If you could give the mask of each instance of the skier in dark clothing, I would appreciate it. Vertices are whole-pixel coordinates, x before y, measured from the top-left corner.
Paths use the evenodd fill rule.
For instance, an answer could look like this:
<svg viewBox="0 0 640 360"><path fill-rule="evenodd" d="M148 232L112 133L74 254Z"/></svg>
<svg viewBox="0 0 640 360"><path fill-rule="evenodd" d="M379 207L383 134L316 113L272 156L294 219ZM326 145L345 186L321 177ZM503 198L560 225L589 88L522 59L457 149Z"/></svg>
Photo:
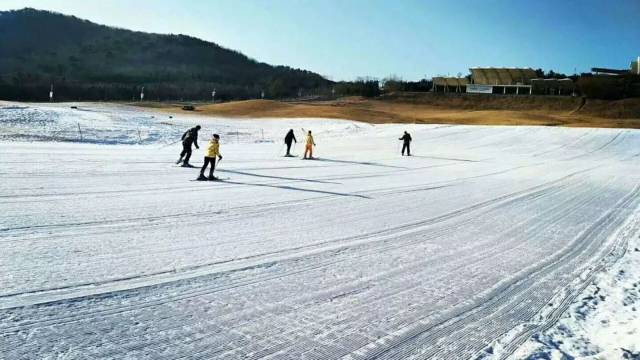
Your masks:
<svg viewBox="0 0 640 360"><path fill-rule="evenodd" d="M407 155L407 156L411 156L410 151L410 144L412 140L411 136L410 135L406 130L401 138L398 139L403 141L402 154L403 157L406 149Z"/></svg>
<svg viewBox="0 0 640 360"><path fill-rule="evenodd" d="M297 140L295 137L293 129L290 129L288 133L286 135L284 139L284 143L285 143L287 147L286 154L285 156L293 156L290 154L290 150L293 142L296 142L297 144Z"/></svg>
<svg viewBox="0 0 640 360"><path fill-rule="evenodd" d="M199 149L199 146L197 142L198 132L202 127L198 124L197 126L186 131L182 136L182 141L183 149L181 153L180 152L180 157L176 163L177 164L183 163L182 166L185 167L192 167L192 165L188 163L192 153L191 144L195 145L196 149ZM184 156L184 161L182 160Z"/></svg>

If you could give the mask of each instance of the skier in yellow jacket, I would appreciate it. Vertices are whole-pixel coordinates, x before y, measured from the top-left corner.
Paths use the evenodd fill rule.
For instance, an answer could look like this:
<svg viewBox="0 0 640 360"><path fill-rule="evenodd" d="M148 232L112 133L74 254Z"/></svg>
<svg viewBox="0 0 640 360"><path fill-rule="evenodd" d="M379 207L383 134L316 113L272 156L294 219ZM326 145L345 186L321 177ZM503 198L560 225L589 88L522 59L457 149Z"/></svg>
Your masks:
<svg viewBox="0 0 640 360"><path fill-rule="evenodd" d="M216 156L219 162L222 158L219 148L219 140L220 138L218 134L213 134L208 144L204 159L204 163L201 169L200 174L197 180L217 180L217 178L213 176L214 168L215 170ZM208 178L204 176L204 172L209 164L211 165Z"/></svg>
<svg viewBox="0 0 640 360"><path fill-rule="evenodd" d="M314 139L312 135L312 133L309 129L307 136L306 137L306 145L303 159L313 159L313 146L316 146ZM307 154L309 154L309 157L307 157Z"/></svg>

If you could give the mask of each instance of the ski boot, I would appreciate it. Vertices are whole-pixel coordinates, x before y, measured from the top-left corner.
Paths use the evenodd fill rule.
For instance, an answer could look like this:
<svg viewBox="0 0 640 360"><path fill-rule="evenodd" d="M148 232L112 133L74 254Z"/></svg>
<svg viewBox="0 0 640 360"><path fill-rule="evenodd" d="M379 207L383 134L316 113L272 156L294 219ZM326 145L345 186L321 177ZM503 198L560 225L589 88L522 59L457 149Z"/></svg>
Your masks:
<svg viewBox="0 0 640 360"><path fill-rule="evenodd" d="M207 177L206 177L201 173L197 179L195 180L202 181L206 181L208 180Z"/></svg>

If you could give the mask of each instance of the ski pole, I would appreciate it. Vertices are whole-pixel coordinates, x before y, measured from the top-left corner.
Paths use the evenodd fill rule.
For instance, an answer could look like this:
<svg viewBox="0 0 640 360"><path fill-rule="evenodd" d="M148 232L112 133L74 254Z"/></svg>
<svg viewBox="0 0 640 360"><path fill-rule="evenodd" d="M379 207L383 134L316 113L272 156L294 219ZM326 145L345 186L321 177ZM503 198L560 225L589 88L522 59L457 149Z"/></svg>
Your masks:
<svg viewBox="0 0 640 360"><path fill-rule="evenodd" d="M160 149L173 145L183 140L181 139L179 140L178 140L168 144L166 144L160 147Z"/></svg>
<svg viewBox="0 0 640 360"><path fill-rule="evenodd" d="M219 171L220 171L219 168L220 164L222 160L221 158L218 158L216 165L215 163L215 168Z"/></svg>

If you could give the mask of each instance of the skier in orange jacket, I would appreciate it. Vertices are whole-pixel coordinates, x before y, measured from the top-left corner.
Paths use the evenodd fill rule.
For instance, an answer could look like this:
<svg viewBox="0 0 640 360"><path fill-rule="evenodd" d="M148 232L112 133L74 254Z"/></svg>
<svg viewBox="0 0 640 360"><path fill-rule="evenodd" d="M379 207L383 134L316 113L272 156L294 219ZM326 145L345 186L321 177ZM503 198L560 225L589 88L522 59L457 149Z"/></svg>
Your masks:
<svg viewBox="0 0 640 360"><path fill-rule="evenodd" d="M313 159L313 146L316 146L314 139L312 135L312 133L309 129L307 136L306 137L306 145L303 159ZM307 154L309 154L308 158Z"/></svg>

